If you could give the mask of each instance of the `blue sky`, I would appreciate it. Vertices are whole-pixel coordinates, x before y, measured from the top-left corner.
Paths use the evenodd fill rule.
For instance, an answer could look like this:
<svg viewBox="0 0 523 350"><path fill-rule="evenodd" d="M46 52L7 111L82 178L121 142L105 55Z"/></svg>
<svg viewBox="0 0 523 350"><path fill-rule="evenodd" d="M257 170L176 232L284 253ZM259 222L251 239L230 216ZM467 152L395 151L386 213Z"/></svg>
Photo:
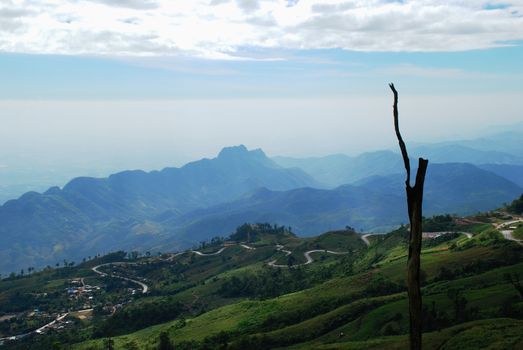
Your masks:
<svg viewBox="0 0 523 350"><path fill-rule="evenodd" d="M456 52L358 52L339 49L283 50L269 52L285 59L270 61L238 61L180 57L118 57L54 55L44 55L9 53L0 54L0 72L2 79L0 86L1 99L130 99L272 97L284 97L337 96L381 93L388 81L393 81L407 94L457 94L523 92L523 50L521 41L507 47Z"/></svg>

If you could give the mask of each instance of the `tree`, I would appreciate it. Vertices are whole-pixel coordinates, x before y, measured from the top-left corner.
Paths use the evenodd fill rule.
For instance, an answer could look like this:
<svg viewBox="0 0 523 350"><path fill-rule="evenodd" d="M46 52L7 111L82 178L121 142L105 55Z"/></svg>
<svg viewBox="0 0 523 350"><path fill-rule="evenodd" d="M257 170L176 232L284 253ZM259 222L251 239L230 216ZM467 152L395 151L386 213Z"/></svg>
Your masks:
<svg viewBox="0 0 523 350"><path fill-rule="evenodd" d="M450 289L447 291L447 295L452 302L454 310L454 320L457 322L462 322L467 320L467 307L468 301L463 295L461 289Z"/></svg>
<svg viewBox="0 0 523 350"><path fill-rule="evenodd" d="M428 164L428 160L419 157L417 173L414 186L411 186L410 181L411 177L410 162L405 144L402 138L399 128L398 101L398 94L392 82L390 86L394 96L393 114L395 131L400 148L406 172L406 189L408 213L410 223L409 244L409 250L407 266L407 282L409 301L410 335L410 350L421 350L422 330L422 299L420 287L420 261L422 237L422 214L423 190L426 171Z"/></svg>
<svg viewBox="0 0 523 350"><path fill-rule="evenodd" d="M103 340L103 349L106 350L114 350L114 340L110 338L107 338Z"/></svg>
<svg viewBox="0 0 523 350"><path fill-rule="evenodd" d="M164 331L165 332L161 332L159 336L159 344L158 349L161 350L174 350L174 347L169 337L168 333Z"/></svg>
<svg viewBox="0 0 523 350"><path fill-rule="evenodd" d="M507 205L507 210L512 213L517 214L523 214L523 194L522 194L519 199L514 200L508 207Z"/></svg>
<svg viewBox="0 0 523 350"><path fill-rule="evenodd" d="M139 347L135 341L132 341L125 344L124 345L124 349L127 350L139 350Z"/></svg>
<svg viewBox="0 0 523 350"><path fill-rule="evenodd" d="M510 283L511 283L518 292L519 293L521 298L523 299L523 287L520 282L519 275L518 273L514 273L513 275L509 273L508 273L504 275L504 278Z"/></svg>

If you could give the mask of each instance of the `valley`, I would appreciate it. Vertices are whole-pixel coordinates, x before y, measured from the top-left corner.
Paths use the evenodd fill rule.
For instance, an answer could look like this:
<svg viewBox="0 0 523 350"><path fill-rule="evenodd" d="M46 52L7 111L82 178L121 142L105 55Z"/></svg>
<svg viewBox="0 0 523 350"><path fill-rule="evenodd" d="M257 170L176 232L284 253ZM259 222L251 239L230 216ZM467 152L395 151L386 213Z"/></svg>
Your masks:
<svg viewBox="0 0 523 350"><path fill-rule="evenodd" d="M238 146L223 149L216 158L197 161L180 168L167 168L159 172L132 171L115 174L107 178L75 178L63 188L52 188L44 193L29 193L0 207L0 232L8 243L0 249L2 271L16 270L0 280L0 343L7 350L42 349L104 350L108 349L155 350L168 345L182 350L289 349L405 349L408 339L408 323L405 266L408 253L408 231L401 176L386 168L397 160L397 156L387 152L365 154L355 159L335 157L313 160L291 160L304 168L285 168L284 159L271 160L261 151ZM523 257L523 197L513 200L522 191L517 173L508 179L506 174L515 167L461 163L432 163L426 184L423 226L422 273L424 348L437 349L515 348L522 346L523 295L520 280ZM353 167L353 175L376 160L382 164L352 182L326 186L322 172L325 167L343 172L346 166ZM476 154L478 160L498 154L459 148L465 155ZM350 181L330 172L338 181ZM490 337L481 336L488 327ZM333 161L346 164L337 168Z"/></svg>
<svg viewBox="0 0 523 350"><path fill-rule="evenodd" d="M46 289L53 281L52 275L60 276L59 281L78 280L101 287L89 311L60 306L47 310L58 315L56 322L64 328L50 327L41 332L15 341L3 340L5 349L23 348L24 344L44 349L59 341L64 348L85 349L106 349L109 343L116 349L156 349L160 336L166 337L179 349L358 349L405 348L407 326L404 269L406 254L406 229L402 228L386 234L364 235L348 230L329 232L316 237L300 238L284 227L266 224L245 224L225 239L216 238L190 250L152 256L141 256L119 253L93 259L77 266L43 272L0 282L0 298L5 302L30 291ZM424 304L426 308L425 340L427 349L446 348L474 349L478 344L500 347L522 344L523 298L518 292L516 276L522 270L523 246L503 236L504 228L516 230L522 218L505 212L492 212L463 218L442 216L427 219L422 259ZM495 336L481 337L481 328L489 328L489 334L505 334L502 338ZM471 346L466 338L473 334L476 341ZM88 316L81 319L74 316L86 311ZM54 296L60 300L62 291Z"/></svg>
<svg viewBox="0 0 523 350"><path fill-rule="evenodd" d="M322 159L285 161L280 158L271 159L261 150L248 150L245 146L225 147L216 158L196 161L179 168L166 168L160 171L126 171L103 178L80 177L72 180L62 188L53 187L43 193L29 192L17 199L7 201L0 209L0 233L3 243L0 247L0 272L4 275L24 269L40 269L62 261L79 262L86 258L119 250L148 252L177 251L184 250L216 236L225 236L245 222L274 222L291 227L301 237L312 236L350 226L362 232L387 232L407 221L402 185L403 176L397 173L398 155L392 152L365 153L354 159L345 157L326 157ZM490 166L487 171L479 165L467 163L441 163L431 165L426 187L426 204L424 211L427 216L449 213L464 215L490 210L510 201L523 190L519 185L518 173L511 170L518 165ZM333 169L329 174L339 182L324 184L324 169ZM354 178L345 178L342 174L352 174Z"/></svg>

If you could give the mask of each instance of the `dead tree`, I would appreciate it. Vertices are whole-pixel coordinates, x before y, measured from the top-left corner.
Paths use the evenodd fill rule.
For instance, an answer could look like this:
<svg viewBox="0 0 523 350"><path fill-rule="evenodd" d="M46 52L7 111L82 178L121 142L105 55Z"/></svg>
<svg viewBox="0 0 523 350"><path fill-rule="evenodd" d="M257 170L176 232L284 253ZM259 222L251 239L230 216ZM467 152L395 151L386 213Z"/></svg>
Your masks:
<svg viewBox="0 0 523 350"><path fill-rule="evenodd" d="M389 84L394 96L394 101L393 110L395 131L399 144L406 171L406 189L408 212L410 224L409 249L407 268L407 282L409 301L410 335L410 350L421 350L422 330L422 300L420 286L420 258L422 238L422 208L424 183L428 160L419 157L418 167L414 186L411 186L410 181L411 177L410 162L405 144L403 140L399 129L398 110L398 94L393 84Z"/></svg>

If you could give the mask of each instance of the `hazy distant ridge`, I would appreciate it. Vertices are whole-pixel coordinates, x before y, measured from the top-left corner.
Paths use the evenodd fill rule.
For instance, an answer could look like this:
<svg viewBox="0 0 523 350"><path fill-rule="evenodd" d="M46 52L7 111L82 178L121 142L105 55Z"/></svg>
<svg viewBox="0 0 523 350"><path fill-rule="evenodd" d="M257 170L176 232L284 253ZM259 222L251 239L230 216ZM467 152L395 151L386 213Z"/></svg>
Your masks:
<svg viewBox="0 0 523 350"><path fill-rule="evenodd" d="M299 169L283 169L266 157L261 150L248 151L244 146L224 148L216 159L204 159L190 163L181 168L166 168L160 171L125 171L102 179L82 177L72 180L62 189L54 187L42 194L34 192L26 193L18 199L9 201L0 207L0 235L2 239L0 250L0 271L5 272L19 266L27 267L32 265L53 264L63 258L74 259L104 251L122 248L141 247L144 243L155 239L155 235L165 233L161 226L146 222L166 212L172 215L179 215L195 209L229 201L260 187L266 187L275 190L283 190L318 185L316 181Z"/></svg>
<svg viewBox="0 0 523 350"><path fill-rule="evenodd" d="M29 267L56 263L64 259L78 261L87 256L119 249L180 249L217 235L227 235L237 226L246 222L270 222L293 227L297 234L309 235L350 225L360 230L384 230L407 221L405 216L402 165L398 155L388 151L367 153L357 157L334 156L323 159L292 160L291 168L283 168L259 150L249 151L243 146L224 148L216 158L196 161L179 168L167 168L160 171L126 171L103 178L80 177L71 181L62 189L54 187L42 194L30 192L0 207L0 233L2 240L0 251L0 269L2 273ZM519 196L523 189L505 178L470 164L457 163L441 164L430 163L427 178L425 215L448 213L466 214L495 208ZM333 182L342 182L342 186L332 187ZM332 189L322 189L330 181Z"/></svg>

